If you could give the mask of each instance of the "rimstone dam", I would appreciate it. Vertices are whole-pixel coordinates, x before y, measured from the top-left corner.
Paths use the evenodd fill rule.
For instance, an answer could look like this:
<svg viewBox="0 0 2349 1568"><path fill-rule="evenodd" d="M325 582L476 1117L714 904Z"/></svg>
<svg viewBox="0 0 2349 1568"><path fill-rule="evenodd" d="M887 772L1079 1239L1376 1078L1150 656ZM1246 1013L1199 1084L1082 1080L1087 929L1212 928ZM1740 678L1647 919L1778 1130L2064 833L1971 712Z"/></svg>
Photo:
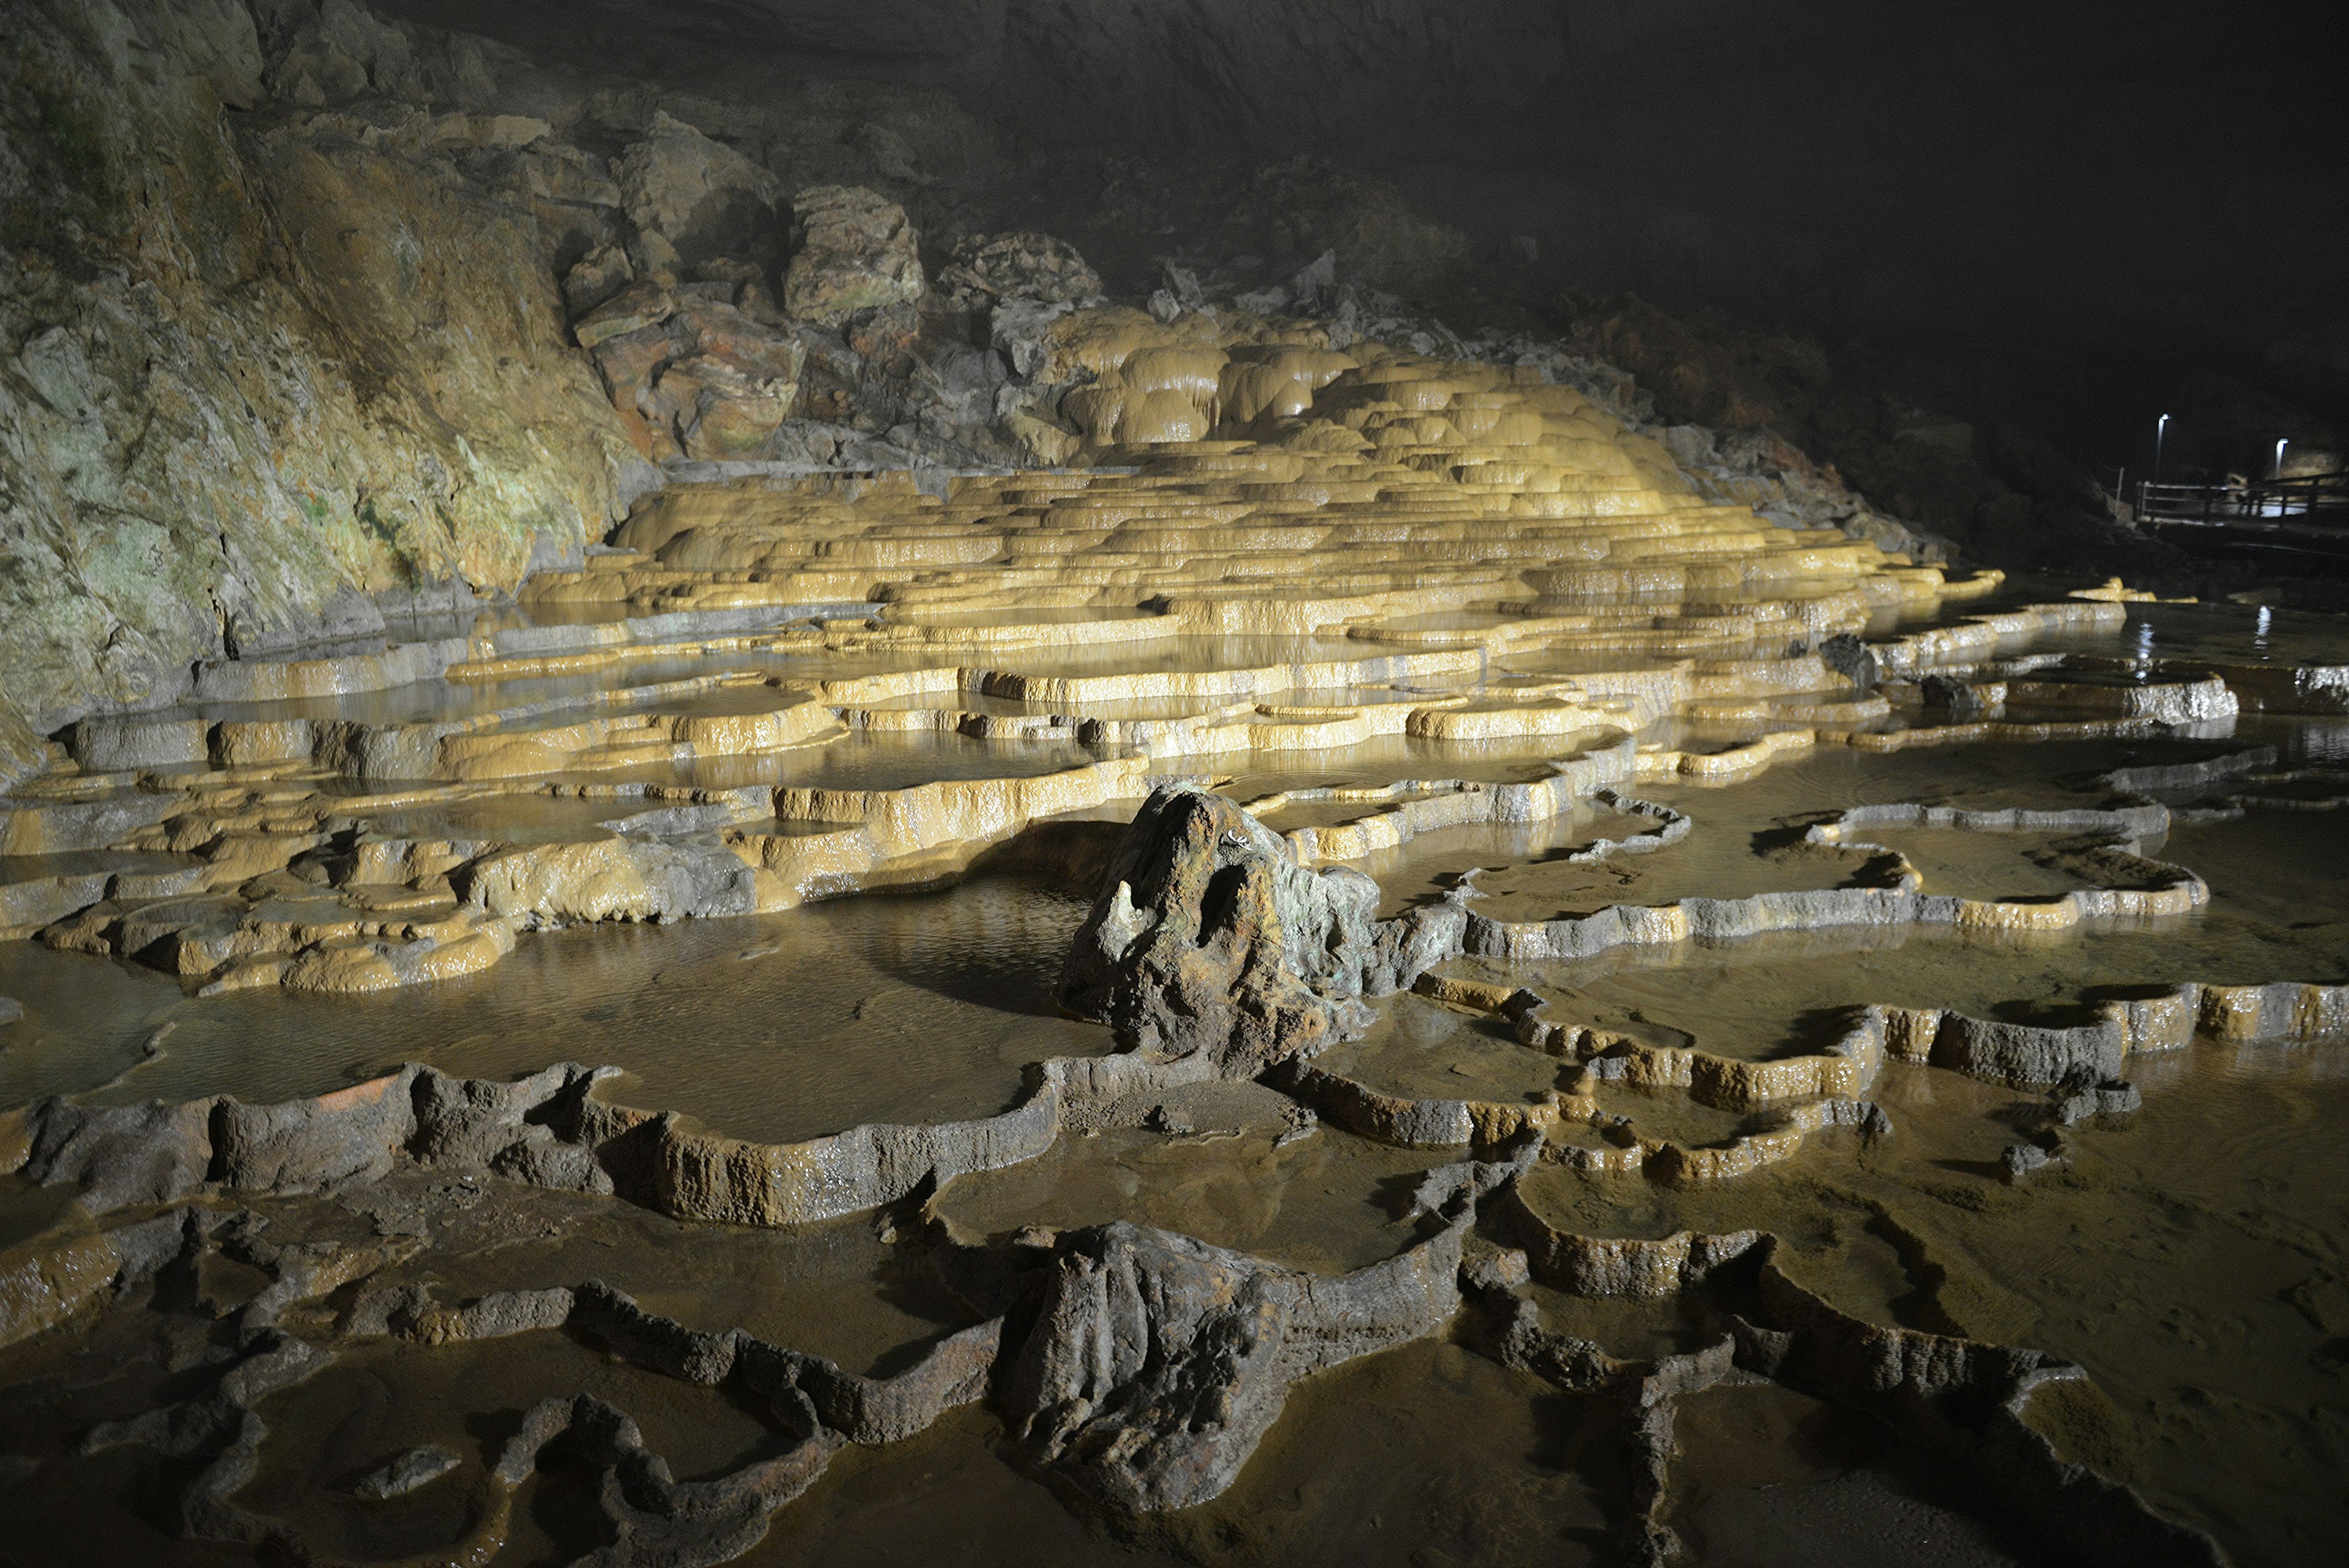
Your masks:
<svg viewBox="0 0 2349 1568"><path fill-rule="evenodd" d="M1411 1564L2313 1566L2349 1558L2349 605L2298 556L2195 556L2135 525L2124 480L2025 482L2020 435L1918 407L1892 360L1652 304L1578 282L1635 265L1640 207L1528 171L1521 210L1452 165L1348 161L1338 143L1405 130L1464 160L1477 113L1526 115L1630 49L1660 74L1689 39L1599 5L591 5L278 0L11 0L0 42L0 1565ZM2234 462L2218 411L2137 421L2163 479ZM1560 246L1532 206L1611 212L1620 253ZM2295 408L2259 441L2338 467L2338 428Z"/></svg>

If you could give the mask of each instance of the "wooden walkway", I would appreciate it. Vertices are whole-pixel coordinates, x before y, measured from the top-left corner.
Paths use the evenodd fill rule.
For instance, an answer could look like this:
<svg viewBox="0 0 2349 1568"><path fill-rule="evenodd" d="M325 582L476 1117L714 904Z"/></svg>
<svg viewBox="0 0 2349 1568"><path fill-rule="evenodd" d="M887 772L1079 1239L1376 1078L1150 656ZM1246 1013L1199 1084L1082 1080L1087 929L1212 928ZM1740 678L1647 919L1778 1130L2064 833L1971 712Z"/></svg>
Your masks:
<svg viewBox="0 0 2349 1568"><path fill-rule="evenodd" d="M2225 486L2138 483L2134 500L2137 523L2164 540L2199 555L2291 556L2349 568L2349 472L2326 474Z"/></svg>

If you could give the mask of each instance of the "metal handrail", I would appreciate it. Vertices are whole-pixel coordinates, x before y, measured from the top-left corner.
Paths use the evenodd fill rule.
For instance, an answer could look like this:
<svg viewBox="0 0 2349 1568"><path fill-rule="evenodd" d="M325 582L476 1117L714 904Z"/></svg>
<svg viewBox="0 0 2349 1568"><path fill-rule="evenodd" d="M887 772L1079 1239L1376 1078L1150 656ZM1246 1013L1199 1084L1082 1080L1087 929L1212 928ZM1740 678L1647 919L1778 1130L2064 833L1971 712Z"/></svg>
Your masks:
<svg viewBox="0 0 2349 1568"><path fill-rule="evenodd" d="M2349 472L2337 472L2225 485L2199 485L2138 482L2134 508L2139 521L2210 523L2262 522L2292 518L2313 520L2331 513L2349 514Z"/></svg>

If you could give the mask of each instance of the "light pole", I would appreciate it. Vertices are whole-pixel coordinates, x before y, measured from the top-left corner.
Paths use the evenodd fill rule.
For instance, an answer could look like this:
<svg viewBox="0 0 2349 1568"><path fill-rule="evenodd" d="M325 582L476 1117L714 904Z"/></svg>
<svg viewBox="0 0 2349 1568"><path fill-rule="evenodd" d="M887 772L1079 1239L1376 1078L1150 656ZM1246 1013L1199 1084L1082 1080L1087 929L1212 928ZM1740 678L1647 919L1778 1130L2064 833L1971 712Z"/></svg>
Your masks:
<svg viewBox="0 0 2349 1568"><path fill-rule="evenodd" d="M2157 445L2152 483L2158 487L2160 483L2163 443L2167 424L2172 417L2166 413L2159 417L2157 426Z"/></svg>
<svg viewBox="0 0 2349 1568"><path fill-rule="evenodd" d="M2278 439L2275 447L2273 472L2271 477L2281 479L2281 464L2284 452L2289 443L2288 438Z"/></svg>

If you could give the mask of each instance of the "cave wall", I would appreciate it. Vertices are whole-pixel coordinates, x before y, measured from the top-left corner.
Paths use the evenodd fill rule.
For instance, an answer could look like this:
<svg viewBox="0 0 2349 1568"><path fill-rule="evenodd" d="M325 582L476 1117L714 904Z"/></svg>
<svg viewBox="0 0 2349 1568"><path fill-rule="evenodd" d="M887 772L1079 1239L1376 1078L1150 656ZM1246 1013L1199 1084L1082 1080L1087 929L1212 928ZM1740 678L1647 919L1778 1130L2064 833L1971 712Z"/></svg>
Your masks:
<svg viewBox="0 0 2349 1568"><path fill-rule="evenodd" d="M2333 147L2349 130L2326 7L2313 0L2259 0L2218 15L2189 0L2084 0L2068 7L1982 0L1919 11L1841 0L1789 7L1746 0L519 0L490 14L459 0L388 0L393 11L542 45L581 26L695 36L755 55L775 72L931 83L1050 143L1125 142L1149 151L1278 159L1307 151L1410 181L1448 219L1491 236L1532 232L1571 280L1823 326L1868 327L2034 317L2033 327L2093 314L2113 327L2228 346L2282 365L2349 372L2349 316L2329 279L2349 218L2332 200Z"/></svg>
<svg viewBox="0 0 2349 1568"><path fill-rule="evenodd" d="M2218 13L2186 0L2085 0L2069 7L1982 0L1923 10L1838 0L1788 8L1748 0L515 0L491 16L457 0L387 0L398 11L539 42L597 26L617 36L691 36L759 59L769 72L930 83L1049 146L1127 144L1149 153L1274 161L1308 152L1391 179L1493 254L1513 234L1537 238L1545 278L1583 290L1631 290L1674 307L1716 307L1745 321L1910 344L1925 360L1963 361L1983 400L2022 400L2106 463L2190 397L2215 421L2274 425L2248 406L2270 395L2302 406L2285 423L2349 400L2349 310L2333 277L2349 234L2330 148L2349 138L2349 100L2337 91L2331 10L2312 0L2267 0ZM1961 397L1966 388L1917 386L1915 395Z"/></svg>
<svg viewBox="0 0 2349 1568"><path fill-rule="evenodd" d="M478 47L435 54L345 0L266 0L256 14L236 0L35 0L11 7L0 58L0 764L22 761L33 739L91 708L150 705L184 692L194 660L342 632L380 630L384 612L474 602L467 585L511 587L532 561L577 556L654 476L628 445L590 368L569 346L542 224L526 202L468 177L447 154L502 135L485 109L495 83ZM345 100L397 88L450 112L401 117L324 108L327 88Z"/></svg>

